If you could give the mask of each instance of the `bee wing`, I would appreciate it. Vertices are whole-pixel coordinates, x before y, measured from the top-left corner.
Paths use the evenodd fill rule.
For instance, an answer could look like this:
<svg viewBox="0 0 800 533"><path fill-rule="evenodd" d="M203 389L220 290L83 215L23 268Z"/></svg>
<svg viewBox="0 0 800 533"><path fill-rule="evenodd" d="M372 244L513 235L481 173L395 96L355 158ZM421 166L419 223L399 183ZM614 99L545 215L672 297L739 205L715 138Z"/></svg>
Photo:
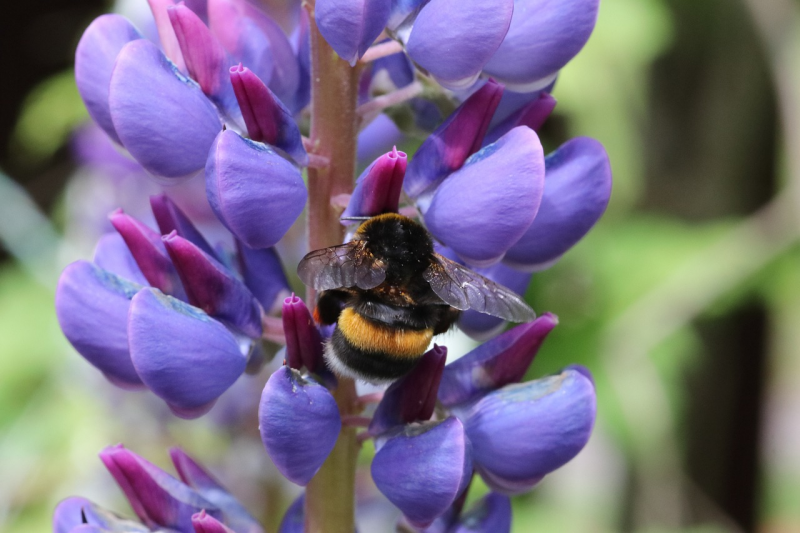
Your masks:
<svg viewBox="0 0 800 533"><path fill-rule="evenodd" d="M367 249L365 241L355 240L342 245L326 248L310 252L300 261L297 270L298 275L305 284L317 290L328 290L342 288L357 287L361 289L370 289L380 285L386 278L386 264L380 259L371 254Z"/></svg>
<svg viewBox="0 0 800 533"><path fill-rule="evenodd" d="M460 310L472 309L487 314L515 322L526 322L535 319L535 312L515 293L509 289L498 284L463 266L435 253L434 260L422 275L436 295L449 305Z"/></svg>

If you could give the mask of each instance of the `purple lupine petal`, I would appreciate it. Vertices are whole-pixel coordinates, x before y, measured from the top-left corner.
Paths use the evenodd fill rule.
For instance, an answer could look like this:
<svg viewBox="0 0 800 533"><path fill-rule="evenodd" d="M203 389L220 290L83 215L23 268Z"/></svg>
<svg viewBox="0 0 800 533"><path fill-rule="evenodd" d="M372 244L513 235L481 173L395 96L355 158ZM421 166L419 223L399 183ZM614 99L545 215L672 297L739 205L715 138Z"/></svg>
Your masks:
<svg viewBox="0 0 800 533"><path fill-rule="evenodd" d="M378 435L398 425L429 420L434 412L439 386L444 368L447 355L447 348L433 344L433 348L424 354L419 362L410 373L390 385L386 391L373 416L369 431L373 435Z"/></svg>
<svg viewBox="0 0 800 533"><path fill-rule="evenodd" d="M579 137L565 143L545 159L546 169L544 194L536 219L517 243L509 249L505 259L507 264L528 270L540 270L551 265L575 244L590 230L603 214L610 199L612 178L608 156L602 144L591 138Z"/></svg>
<svg viewBox="0 0 800 533"><path fill-rule="evenodd" d="M378 72L382 70L386 70L393 84L398 89L408 86L415 80L415 72L414 67L406 54L401 52L383 57L373 61L372 66L373 77Z"/></svg>
<svg viewBox="0 0 800 533"><path fill-rule="evenodd" d="M195 533L234 533L236 532L217 520L203 510L199 513L192 515L191 519L194 530Z"/></svg>
<svg viewBox="0 0 800 533"><path fill-rule="evenodd" d="M398 211L401 191L407 164L407 155L403 152L399 152L395 146L391 151L376 159L358 178L348 206L342 214L343 217L366 216L375 216L379 214Z"/></svg>
<svg viewBox="0 0 800 533"><path fill-rule="evenodd" d="M284 332L286 337L286 354L287 364L292 368L299 370L304 366L311 372L316 372L324 366L322 338L306 305L299 297L292 295L284 300L282 316Z"/></svg>
<svg viewBox="0 0 800 533"><path fill-rule="evenodd" d="M306 485L317 472L334 447L341 427L341 420L336 402L327 388L313 381L304 379L297 371L285 366L272 374L263 391L259 408L259 427L262 439L267 452L277 468L287 479L299 485Z"/></svg>
<svg viewBox="0 0 800 533"><path fill-rule="evenodd" d="M176 415L185 418L195 418L208 411L219 396L232 385L244 371L247 357L241 353L236 339L222 324L214 320L197 308L165 295L155 289L147 288L137 293L132 300L128 320L128 337L132 361L143 382L158 396L165 400Z"/></svg>
<svg viewBox="0 0 800 533"><path fill-rule="evenodd" d="M101 236L96 246L93 259L94 264L103 269L139 285L147 285L148 283L126 243L119 233L114 232L105 234Z"/></svg>
<svg viewBox="0 0 800 533"><path fill-rule="evenodd" d="M301 9L297 26L292 36L293 47L295 51L297 60L299 83L292 102L286 105L295 113L298 113L308 105L311 97L311 64L310 41L310 21L308 12L304 9Z"/></svg>
<svg viewBox="0 0 800 533"><path fill-rule="evenodd" d="M340 57L354 66L385 28L391 13L392 0L317 0L314 11L316 23L320 32L331 47Z"/></svg>
<svg viewBox="0 0 800 533"><path fill-rule="evenodd" d="M510 498L505 495L491 492L479 500L466 514L459 519L458 525L448 531L455 533L484 532L499 533L509 533L511 529L512 511Z"/></svg>
<svg viewBox="0 0 800 533"><path fill-rule="evenodd" d="M237 255L239 263L239 269L246 285L261 304L264 310L268 313L276 309L279 297L289 291L289 284L277 252L274 248L252 249L237 241Z"/></svg>
<svg viewBox="0 0 800 533"><path fill-rule="evenodd" d="M78 497L70 497L60 502L54 512L52 533L74 533L81 532L85 533L106 532L147 533L151 530L139 523L124 519L84 498Z"/></svg>
<svg viewBox="0 0 800 533"><path fill-rule="evenodd" d="M379 490L396 506L401 510L410 523L419 528L427 527L439 516L443 514L467 485L472 474L472 464L470 448L462 423L454 416L443 421L406 426L402 432L388 439L377 452L371 466L372 477Z"/></svg>
<svg viewBox="0 0 800 533"><path fill-rule="evenodd" d="M390 18L387 24L387 28L393 31L396 31L403 27L407 26L412 17L426 2L426 0L393 0Z"/></svg>
<svg viewBox="0 0 800 533"><path fill-rule="evenodd" d="M432 0L421 9L415 20L406 47L411 59L433 75L440 84L449 89L459 89L468 87L474 83L482 69L501 45L511 23L514 10L514 0L496 0L491 2L455 0Z"/></svg>
<svg viewBox="0 0 800 533"><path fill-rule="evenodd" d="M452 249L465 261L476 266L487 266L496 262L521 238L534 220L542 198L545 172L543 150L536 133L526 127L519 127L512 130L495 143L484 148L469 158L463 167L448 178L438 187L424 216L427 227L437 239Z"/></svg>
<svg viewBox="0 0 800 533"><path fill-rule="evenodd" d="M463 357L446 366L439 391L439 399L446 406L451 407L477 398L482 395L509 384L518 382L522 379L548 334L558 323L557 317L549 313L545 313L532 322L521 324L482 344Z"/></svg>
<svg viewBox="0 0 800 533"><path fill-rule="evenodd" d="M78 261L69 265L60 276L56 291L55 304L57 317L63 333L77 351L90 363L97 368L113 383L124 388L138 388L142 386L142 381L134 367L129 352L127 330L127 317L132 298L141 287L93 265L87 261Z"/></svg>
<svg viewBox="0 0 800 533"><path fill-rule="evenodd" d="M261 306L243 282L224 266L189 241L179 236L174 231L162 239L185 288L189 303L211 316L232 326L251 338L260 338L262 331L261 317L262 311Z"/></svg>
<svg viewBox="0 0 800 533"><path fill-rule="evenodd" d="M124 46L131 41L143 38L137 29L123 16L116 14L106 14L95 19L84 32L78 44L75 55L75 79L78 90L92 119L117 143L121 143L114 126L109 107L109 85L117 56Z"/></svg>
<svg viewBox="0 0 800 533"><path fill-rule="evenodd" d="M210 27L227 51L238 61L246 65L294 112L300 111L292 106L300 81L300 70L290 42L278 24L246 0L209 0L208 5Z"/></svg>
<svg viewBox="0 0 800 533"><path fill-rule="evenodd" d="M547 92L542 91L539 96L513 113L488 132L483 143L484 146L495 142L502 136L512 129L519 126L526 126L533 130L538 132L539 130L555 108L557 101Z"/></svg>
<svg viewBox="0 0 800 533"><path fill-rule="evenodd" d="M167 255L160 236L144 224L119 209L109 216L110 222L123 238L143 275L150 285L157 288L163 292L181 299L186 299L184 290L174 266Z"/></svg>
<svg viewBox="0 0 800 533"><path fill-rule="evenodd" d="M247 140L230 130L219 133L209 153L206 168L206 191L212 208L219 219L238 239L251 248L269 248L279 241L303 210L307 197L307 192L299 170L266 145Z"/></svg>
<svg viewBox="0 0 800 533"><path fill-rule="evenodd" d="M301 494L288 508L279 526L278 533L304 533L305 529L304 500L305 494Z"/></svg>
<svg viewBox="0 0 800 533"><path fill-rule="evenodd" d="M513 494L528 490L544 476L570 461L587 443L593 426L596 412L595 391L591 381L579 371L567 369L560 374L520 384L510 385L485 396L461 415L472 446L476 468L490 487L499 492Z"/></svg>
<svg viewBox="0 0 800 533"><path fill-rule="evenodd" d="M180 3L167 9L168 14L183 55L189 75L198 83L205 94L234 121L241 122L241 115L228 72L233 61L203 21L188 7Z"/></svg>
<svg viewBox="0 0 800 533"><path fill-rule="evenodd" d="M182 76L171 62L149 41L139 40L128 43L119 54L111 78L109 93L109 104L115 128L122 142L136 160L149 172L163 177L182 177L203 168L210 147L221 126L217 111L194 82Z"/></svg>
<svg viewBox="0 0 800 533"><path fill-rule="evenodd" d="M83 509L93 505L91 501L85 498L79 497L70 497L59 502L54 511L52 523L52 529L53 533L68 533L78 526L85 523L83 519Z"/></svg>
<svg viewBox="0 0 800 533"><path fill-rule="evenodd" d="M224 523L238 533L262 533L263 529L257 521L253 518L239 501L232 495L212 476L191 457L179 448L171 448L169 451L171 459L182 481L193 489L219 509Z"/></svg>
<svg viewBox="0 0 800 533"><path fill-rule="evenodd" d="M106 447L99 453L100 458L124 493L134 511L145 524L155 530L157 526L184 531L192 531L191 519L192 515L204 509L209 513L219 518L219 510L212 504L189 487L151 463L120 445Z"/></svg>
<svg viewBox="0 0 800 533"><path fill-rule="evenodd" d="M472 310L468 310L461 313L458 322L458 328L477 341L485 341L495 336L504 329L506 322L499 318ZM531 273L509 268L502 263L498 263L487 268L479 268L474 271L493 281L512 290L520 295L524 295L532 277Z"/></svg>
<svg viewBox="0 0 800 533"><path fill-rule="evenodd" d="M158 33L159 41L166 57L172 61L181 72L186 73L187 69L180 47L179 43L168 14L167 9L177 4L176 0L147 0L154 19Z"/></svg>
<svg viewBox="0 0 800 533"><path fill-rule="evenodd" d="M360 166L366 165L378 157L386 152L389 147L402 143L406 139L406 135L402 132L388 116L384 114L380 114L361 131L358 136L357 157Z"/></svg>
<svg viewBox="0 0 800 533"><path fill-rule="evenodd" d="M302 137L290 111L253 72L240 64L229 69L230 79L246 125L249 137L254 141L263 142L281 149L289 155L297 164L304 166L308 164L308 156L302 142Z"/></svg>
<svg viewBox="0 0 800 533"><path fill-rule="evenodd" d="M478 151L503 92L502 86L490 80L465 101L423 142L409 163L403 188L410 197L415 198L436 186L450 174L463 166L468 157Z"/></svg>
<svg viewBox="0 0 800 533"><path fill-rule="evenodd" d="M587 41L595 25L600 0L514 0L514 15L504 40L484 68L484 72L498 79L515 91L526 92L541 88L548 78L553 76L577 54Z"/></svg>
<svg viewBox="0 0 800 533"><path fill-rule="evenodd" d="M174 201L165 194L159 194L150 196L150 205L162 236L170 233L175 230L178 235L191 242L201 249L209 255L216 258L217 254L211 246L187 216L177 205Z"/></svg>

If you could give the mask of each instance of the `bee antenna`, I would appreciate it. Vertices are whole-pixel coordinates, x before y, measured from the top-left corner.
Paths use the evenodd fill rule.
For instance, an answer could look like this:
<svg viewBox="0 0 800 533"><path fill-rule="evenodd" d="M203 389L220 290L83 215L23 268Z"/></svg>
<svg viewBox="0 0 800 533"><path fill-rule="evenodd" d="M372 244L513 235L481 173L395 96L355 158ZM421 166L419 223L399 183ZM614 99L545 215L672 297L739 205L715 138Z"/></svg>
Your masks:
<svg viewBox="0 0 800 533"><path fill-rule="evenodd" d="M353 216L349 217L340 217L340 220L345 221L364 221L368 220L373 217L365 216Z"/></svg>

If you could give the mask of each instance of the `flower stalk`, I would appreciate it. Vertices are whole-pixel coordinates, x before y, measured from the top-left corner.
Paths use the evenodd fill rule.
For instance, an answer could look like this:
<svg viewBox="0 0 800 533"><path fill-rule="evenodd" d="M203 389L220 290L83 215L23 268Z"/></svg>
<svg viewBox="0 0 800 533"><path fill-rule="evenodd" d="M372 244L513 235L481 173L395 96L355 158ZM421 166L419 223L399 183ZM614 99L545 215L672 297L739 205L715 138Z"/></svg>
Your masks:
<svg viewBox="0 0 800 533"><path fill-rule="evenodd" d="M325 167L308 167L308 224L309 248L313 250L342 243L344 229L338 219L340 211L331 204L331 197L352 192L356 161L356 146L358 127L356 105L359 68L353 68L336 54L319 32L314 19L315 0L305 2L310 21L312 98L311 107L310 155L327 159L330 163ZM335 447L319 471L306 488L305 503L305 532L353 533L354 529L356 460L359 448L354 427L343 426ZM333 394L343 418L359 414L360 407L353 380L342 378ZM314 302L314 290L308 289L306 301Z"/></svg>

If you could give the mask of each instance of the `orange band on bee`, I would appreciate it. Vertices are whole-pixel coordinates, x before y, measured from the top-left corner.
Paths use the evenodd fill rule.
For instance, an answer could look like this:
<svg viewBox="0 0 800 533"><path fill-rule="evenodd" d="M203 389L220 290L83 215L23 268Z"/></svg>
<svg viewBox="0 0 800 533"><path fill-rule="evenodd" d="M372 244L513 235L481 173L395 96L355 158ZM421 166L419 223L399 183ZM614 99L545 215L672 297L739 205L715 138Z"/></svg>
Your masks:
<svg viewBox="0 0 800 533"><path fill-rule="evenodd" d="M338 327L347 341L355 347L363 351L381 353L400 358L415 358L421 356L425 351L433 338L433 329L417 330L401 329L389 327L383 327L363 317L350 308L345 308L338 319Z"/></svg>

